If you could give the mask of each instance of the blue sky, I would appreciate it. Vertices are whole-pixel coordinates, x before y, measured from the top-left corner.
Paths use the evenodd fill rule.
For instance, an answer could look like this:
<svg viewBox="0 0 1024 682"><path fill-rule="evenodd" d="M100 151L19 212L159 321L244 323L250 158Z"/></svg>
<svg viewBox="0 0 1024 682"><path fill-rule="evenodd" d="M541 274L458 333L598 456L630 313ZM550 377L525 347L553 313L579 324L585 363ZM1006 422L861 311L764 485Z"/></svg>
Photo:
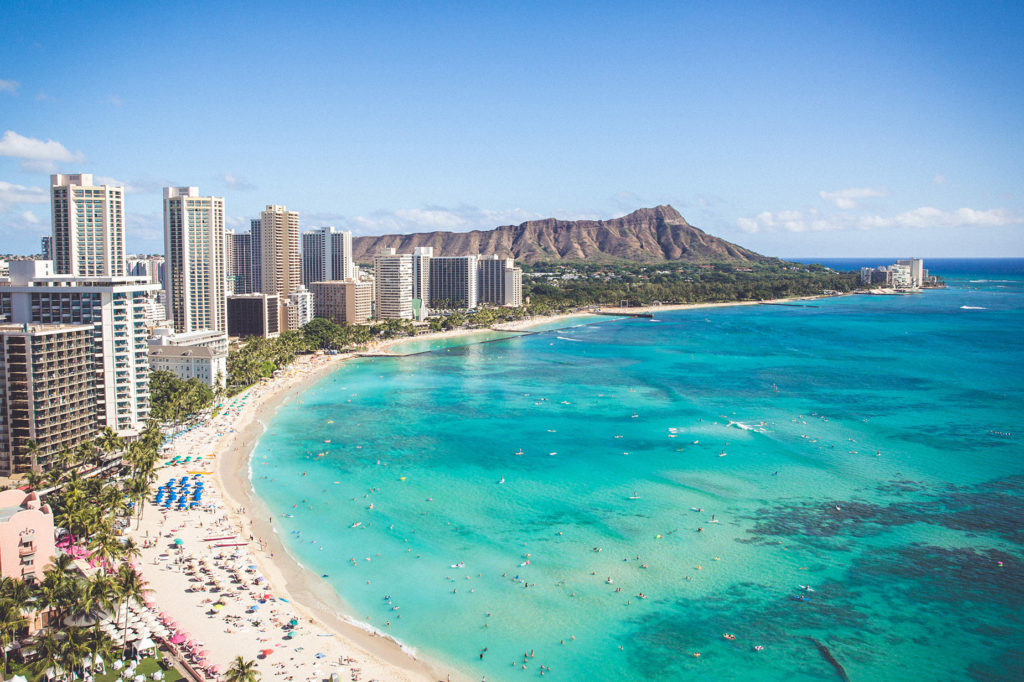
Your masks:
<svg viewBox="0 0 1024 682"><path fill-rule="evenodd" d="M1017 2L669 2L407 3L363 2L54 3L5 0L0 36L0 251L33 253L49 230L48 173L86 172L127 185L128 250L162 252L162 186L187 184L225 198L230 225L242 229L269 202L298 210L303 228L332 224L361 234L490 228L536 218L607 218L669 202L697 227L771 256L1024 256L1024 4Z"/></svg>

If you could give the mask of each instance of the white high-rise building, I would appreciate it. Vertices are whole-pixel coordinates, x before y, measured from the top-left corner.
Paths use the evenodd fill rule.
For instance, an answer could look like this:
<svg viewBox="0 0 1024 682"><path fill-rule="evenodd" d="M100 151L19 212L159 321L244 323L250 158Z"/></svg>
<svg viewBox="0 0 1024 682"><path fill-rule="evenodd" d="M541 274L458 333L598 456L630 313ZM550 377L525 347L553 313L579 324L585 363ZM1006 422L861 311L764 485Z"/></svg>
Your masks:
<svg viewBox="0 0 1024 682"><path fill-rule="evenodd" d="M5 321L21 324L93 325L97 407L100 421L123 437L132 437L140 432L149 416L149 370L146 319L146 304L150 293L159 287L143 278L119 277L75 277L70 275L54 274L51 261L12 261L10 278L0 283L0 315Z"/></svg>
<svg viewBox="0 0 1024 682"><path fill-rule="evenodd" d="M125 254L124 227L125 219L124 188L119 186L95 185L91 174L53 174L51 178L52 246L55 273L77 276L121 277L125 275Z"/></svg>
<svg viewBox="0 0 1024 682"><path fill-rule="evenodd" d="M384 248L374 259L375 295L375 316L379 319L412 319L413 315L412 305L413 275L412 255L396 253L394 248Z"/></svg>
<svg viewBox="0 0 1024 682"><path fill-rule="evenodd" d="M514 258L502 258L496 255L490 256L481 256L478 261L478 299L480 303L486 303L500 306L519 307L522 303L522 269L515 267Z"/></svg>
<svg viewBox="0 0 1024 682"><path fill-rule="evenodd" d="M285 304L287 311L287 329L291 330L295 330L300 328L312 320L314 316L314 298L312 292L306 289L306 287L300 284L289 294Z"/></svg>
<svg viewBox="0 0 1024 682"><path fill-rule="evenodd" d="M421 306L425 307L429 307L430 303L429 299L430 291L430 261L433 256L433 247L415 247L413 254L413 298L421 300Z"/></svg>
<svg viewBox="0 0 1024 682"><path fill-rule="evenodd" d="M226 304L227 270L225 239L224 198L200 196L197 187L169 187L164 189L164 235L167 272L165 279L166 305L176 332L185 333L201 329L227 332Z"/></svg>
<svg viewBox="0 0 1024 682"><path fill-rule="evenodd" d="M924 277L923 260L919 258L899 259L896 264L909 268L910 276L910 286L913 288L920 288L924 283Z"/></svg>
<svg viewBox="0 0 1024 682"><path fill-rule="evenodd" d="M302 283L308 287L311 282L353 279L354 274L354 266L352 254L352 231L338 231L332 225L302 232Z"/></svg>

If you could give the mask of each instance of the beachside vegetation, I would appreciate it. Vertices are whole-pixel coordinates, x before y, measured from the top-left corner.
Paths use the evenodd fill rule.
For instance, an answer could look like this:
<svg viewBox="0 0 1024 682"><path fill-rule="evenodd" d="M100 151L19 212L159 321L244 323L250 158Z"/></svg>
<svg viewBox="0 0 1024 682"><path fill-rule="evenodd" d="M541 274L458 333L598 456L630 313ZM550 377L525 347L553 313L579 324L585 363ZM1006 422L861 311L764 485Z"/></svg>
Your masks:
<svg viewBox="0 0 1024 682"><path fill-rule="evenodd" d="M42 580L32 583L10 578L0 578L0 645L3 649L3 675L22 674L36 680L49 670L59 678L83 676L89 663L98 657L106 661L122 657L127 647L127 621L121 629L120 638L109 635L99 627L105 618L127 613L128 603L143 603L147 589L139 573L129 564L140 552L134 541L121 537L120 530L141 514L156 470L163 435L155 419L150 421L137 440L127 445L108 427L95 440L59 454L58 465L46 472L34 472L27 477L53 511L62 549L44 571ZM99 570L85 574L76 566L71 554L85 557ZM8 649L18 651L18 662L10 660ZM30 628L37 631L27 637Z"/></svg>
<svg viewBox="0 0 1024 682"><path fill-rule="evenodd" d="M767 300L781 298L822 294L825 290L848 292L861 287L858 273L837 272L823 266L775 261L761 263L731 264L664 263L660 264L620 263L612 265L581 262L538 263L524 266L524 297L529 297L531 313L535 314L595 305L634 306Z"/></svg>
<svg viewBox="0 0 1024 682"><path fill-rule="evenodd" d="M256 668L256 662L251 660L246 660L241 656L236 656L225 673L224 679L228 682L257 682L262 678L259 672Z"/></svg>
<svg viewBox="0 0 1024 682"><path fill-rule="evenodd" d="M156 370L150 373L150 402L151 416L162 421L181 423L201 412L212 404L215 396L213 390L199 378L181 379L170 371Z"/></svg>

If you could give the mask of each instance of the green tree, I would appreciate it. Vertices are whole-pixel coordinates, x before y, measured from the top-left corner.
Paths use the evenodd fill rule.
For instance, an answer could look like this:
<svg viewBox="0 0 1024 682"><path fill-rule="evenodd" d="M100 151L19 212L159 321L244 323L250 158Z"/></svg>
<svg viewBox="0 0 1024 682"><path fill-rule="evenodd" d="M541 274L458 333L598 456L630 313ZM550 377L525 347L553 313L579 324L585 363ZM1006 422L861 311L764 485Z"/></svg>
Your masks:
<svg viewBox="0 0 1024 682"><path fill-rule="evenodd" d="M241 656L236 656L225 673L225 682L258 682L262 677L257 669L255 661L247 661Z"/></svg>
<svg viewBox="0 0 1024 682"><path fill-rule="evenodd" d="M135 569L129 564L125 563L119 567L115 577L117 592L123 604L126 614L129 602L134 602L138 604L142 604L146 593L149 591L144 582ZM124 625L122 644L122 655L126 647L127 639L127 616Z"/></svg>

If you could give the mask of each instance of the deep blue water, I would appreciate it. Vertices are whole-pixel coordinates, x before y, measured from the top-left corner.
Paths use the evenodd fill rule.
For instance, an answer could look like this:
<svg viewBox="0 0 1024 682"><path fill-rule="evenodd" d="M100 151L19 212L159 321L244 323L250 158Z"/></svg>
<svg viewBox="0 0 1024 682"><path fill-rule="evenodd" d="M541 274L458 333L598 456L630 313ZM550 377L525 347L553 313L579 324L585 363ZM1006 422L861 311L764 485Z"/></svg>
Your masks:
<svg viewBox="0 0 1024 682"><path fill-rule="evenodd" d="M924 265L949 282L949 288L910 296L850 296L791 305L726 307L658 314L658 320L615 320L403 357L353 361L280 410L256 449L252 464L254 489L273 511L277 528L298 560L326 579L342 595L352 615L478 679L509 680L540 676L566 680L682 679L751 680L839 679L816 642L827 649L852 680L1022 679L1024 630L1024 451L1019 433L1024 392L1024 267L979 260L972 266L933 260Z"/></svg>

